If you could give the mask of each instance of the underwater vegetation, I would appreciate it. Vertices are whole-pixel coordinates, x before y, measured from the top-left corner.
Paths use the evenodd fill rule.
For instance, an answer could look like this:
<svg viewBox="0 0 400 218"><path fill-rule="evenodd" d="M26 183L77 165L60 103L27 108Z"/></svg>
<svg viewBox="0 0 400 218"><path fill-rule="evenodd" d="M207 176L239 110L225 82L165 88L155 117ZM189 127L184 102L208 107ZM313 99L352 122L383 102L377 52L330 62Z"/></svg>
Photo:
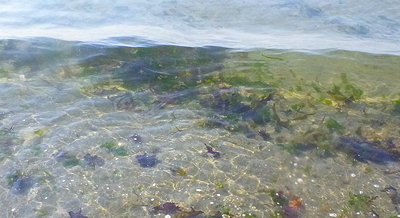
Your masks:
<svg viewBox="0 0 400 218"><path fill-rule="evenodd" d="M0 161L5 158L10 157L12 154L12 148L14 144L17 137L16 136L14 132L13 127L9 127L11 128L4 128L0 129ZM1 114L0 117L1 119Z"/></svg>
<svg viewBox="0 0 400 218"><path fill-rule="evenodd" d="M301 199L301 198L290 193L290 192L286 193L283 191L269 190L268 192L273 202L278 208L271 217L292 218L297 218L302 216L302 215L305 211L305 205Z"/></svg>
<svg viewBox="0 0 400 218"><path fill-rule="evenodd" d="M123 146L118 146L113 142L109 141L111 142L107 142L101 145L100 144L100 148L104 148L109 152L117 156L128 156L128 150Z"/></svg>
<svg viewBox="0 0 400 218"><path fill-rule="evenodd" d="M337 84L333 84L333 87L329 90L325 92L321 88L314 84L313 85L314 90L320 95L320 97L316 99L316 100L328 105L332 105L334 101L335 102L346 105L350 104L357 101L361 99L364 93L364 91L359 88L358 88L352 83L349 80L346 73L341 73L340 80L341 78L341 83ZM325 95L328 94L328 96Z"/></svg>
<svg viewBox="0 0 400 218"><path fill-rule="evenodd" d="M173 167L169 169L172 170L170 171L178 175L182 176L186 176L187 174L186 170L183 168L177 167Z"/></svg>
<svg viewBox="0 0 400 218"><path fill-rule="evenodd" d="M215 151L214 150L212 147L206 145L207 153L206 151L207 155L208 155L214 158L218 158L220 157L220 153Z"/></svg>
<svg viewBox="0 0 400 218"><path fill-rule="evenodd" d="M60 151L53 155L53 156L56 160L58 162L62 163L63 166L67 168L77 166L82 162L76 156L68 154L68 152L64 151ZM98 166L102 166L105 164L105 160L100 157L96 155L93 156L88 153L83 157L83 161L84 165L93 167Z"/></svg>
<svg viewBox="0 0 400 218"><path fill-rule="evenodd" d="M80 160L73 155L68 154L68 152L64 151L59 151L59 152L53 155L57 161L57 162L61 162L64 167L68 168L79 165L80 164Z"/></svg>
<svg viewBox="0 0 400 218"><path fill-rule="evenodd" d="M369 217L380 217L372 208L374 200L375 200L379 197L376 196L372 197L365 194L357 194L349 193L349 196L348 205L341 210L341 214L337 216L343 218L347 217L351 217L351 214L354 213L358 214L362 214Z"/></svg>
<svg viewBox="0 0 400 218"><path fill-rule="evenodd" d="M399 115L400 115L400 97L399 99L391 101L393 104L394 102L393 113Z"/></svg>
<svg viewBox="0 0 400 218"><path fill-rule="evenodd" d="M243 71L229 68L232 60L225 61L226 55L221 48L203 48L193 49L173 48L166 46L161 48L143 49L139 48L134 52L126 53L126 58L108 64L111 72L109 76L114 79L115 87L111 82L105 85L99 84L94 94L103 96L110 100L117 110L123 110L129 113L185 107L194 112L200 111L202 117L194 121L198 126L212 129L216 128L227 130L233 135L241 134L252 141L263 140L279 146L290 154L299 155L308 152L315 154L321 158L336 157L337 152L344 152L357 161L384 165L389 162L397 162L399 156L395 142L389 147L382 144L388 138L380 138L374 141L373 133L362 132L367 127L378 133L386 122L375 114L375 109L381 106L375 102L368 102L371 97L349 78L346 73L341 73L339 78L332 78L335 82L330 83L314 81L298 81L288 90L270 77L263 75L268 73L267 64L257 62L252 69L243 67ZM305 203L300 198L287 191L271 190L270 195L275 206L273 217L297 218L306 215ZM346 210L356 211L361 210L365 213L375 214L371 208L374 198L359 194L350 194ZM153 208L154 212L179 217L190 217L186 212L196 214L194 210L186 210L171 201ZM149 168L154 167L160 162L155 155L144 154L135 156L140 167ZM113 142L107 142L100 146L116 156L128 156L128 150L122 146L118 146ZM222 156L217 147L205 145L205 156L216 159ZM385 103L393 114L400 114L400 99ZM99 67L93 62L85 66L87 75ZM186 171L182 168L170 169L175 175L186 176ZM142 138L135 134L127 138L135 143L142 144ZM88 155L87 162L97 165L95 156ZM214 217L225 217L234 215L219 211ZM224 189L224 182L212 182L215 187ZM263 56L268 59L278 61L285 59ZM304 172L309 175L312 167L305 167ZM210 55L210 50L219 51L214 56ZM387 188L386 192L394 193L393 189ZM371 124L373 119L382 124ZM347 213L343 211L342 217L346 217ZM372 111L368 110L371 105ZM294 78L295 73L291 72Z"/></svg>

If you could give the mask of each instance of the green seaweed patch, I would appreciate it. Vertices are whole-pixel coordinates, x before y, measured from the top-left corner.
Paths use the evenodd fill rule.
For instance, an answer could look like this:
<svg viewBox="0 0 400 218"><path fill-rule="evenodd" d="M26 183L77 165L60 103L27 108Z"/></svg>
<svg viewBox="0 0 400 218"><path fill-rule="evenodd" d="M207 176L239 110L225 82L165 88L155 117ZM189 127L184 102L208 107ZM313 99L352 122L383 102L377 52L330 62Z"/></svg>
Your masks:
<svg viewBox="0 0 400 218"><path fill-rule="evenodd" d="M276 145L280 146L286 151L291 154L299 154L300 152L299 153L300 147L300 143L296 143L292 142L293 143L282 144L278 144Z"/></svg>
<svg viewBox="0 0 400 218"><path fill-rule="evenodd" d="M395 100L391 101L393 104L394 102L393 112L396 114L400 114L400 96L398 100Z"/></svg>
<svg viewBox="0 0 400 218"><path fill-rule="evenodd" d="M4 77L8 77L8 72L5 70L1 68L0 69L0 78Z"/></svg>
<svg viewBox="0 0 400 218"><path fill-rule="evenodd" d="M44 210L40 209L34 209L34 210L37 214L39 216L47 216L48 214L48 212Z"/></svg>
<svg viewBox="0 0 400 218"><path fill-rule="evenodd" d="M128 150L123 146L118 146L113 142L107 142L103 144L99 147L107 149L107 151L117 156L128 156Z"/></svg>
<svg viewBox="0 0 400 218"><path fill-rule="evenodd" d="M304 174L308 176L310 176L312 172L312 166L308 166L310 165L306 166L303 168L303 170Z"/></svg>
<svg viewBox="0 0 400 218"><path fill-rule="evenodd" d="M341 133L344 131L345 127L340 124L335 120L333 118L329 118L325 123L326 127L332 132L336 132L334 131Z"/></svg>
<svg viewBox="0 0 400 218"><path fill-rule="evenodd" d="M12 184L13 184L20 178L24 176L24 174L23 173L19 171L15 171L14 173L10 174L7 175L6 178L8 186L12 186Z"/></svg>
<svg viewBox="0 0 400 218"><path fill-rule="evenodd" d="M281 207L286 206L289 204L289 200L284 194L282 191L278 191L271 189L273 190L269 190L268 193L272 199L272 200L274 203L276 205Z"/></svg>
<svg viewBox="0 0 400 218"><path fill-rule="evenodd" d="M330 106L334 104L333 103L330 99L323 98L320 98L316 99L316 100L321 102L325 104Z"/></svg>
<svg viewBox="0 0 400 218"><path fill-rule="evenodd" d="M45 130L43 129L39 129L33 132L36 133L34 134L41 136L43 136L45 134Z"/></svg>
<svg viewBox="0 0 400 218"><path fill-rule="evenodd" d="M355 87L352 85L349 84L345 86L345 93L346 93L351 97L349 98L353 98L357 100L358 99L360 99L364 92L360 89Z"/></svg>
<svg viewBox="0 0 400 218"><path fill-rule="evenodd" d="M81 76L85 77L88 76L96 75L99 72L98 69L92 66L88 66L84 67L81 73Z"/></svg>
<svg viewBox="0 0 400 218"><path fill-rule="evenodd" d="M305 107L305 104L303 103L299 103L291 105L292 110L299 112L300 111Z"/></svg>
<svg viewBox="0 0 400 218"><path fill-rule="evenodd" d="M65 155L67 156L63 157L62 164L64 167L69 168L76 166L80 164L80 160L74 156L72 155Z"/></svg>
<svg viewBox="0 0 400 218"><path fill-rule="evenodd" d="M278 60L283 61L284 59L277 57L268 56L263 54L262 55L262 56L268 59L273 60Z"/></svg>
<svg viewBox="0 0 400 218"><path fill-rule="evenodd" d="M341 83L342 84L338 85L333 84L333 88L327 92L331 97L333 99L337 101L342 101L346 103L352 102L361 98L364 92L359 88L356 87L352 84L349 81L346 74L342 73L341 76Z"/></svg>
<svg viewBox="0 0 400 218"><path fill-rule="evenodd" d="M349 193L350 198L348 202L349 205L351 209L352 209L356 212L369 212L371 209L372 201L378 197L371 197L367 195L363 194L357 194Z"/></svg>
<svg viewBox="0 0 400 218"><path fill-rule="evenodd" d="M322 89L320 88L318 84L314 83L313 82L312 86L314 90L318 93L322 93Z"/></svg>
<svg viewBox="0 0 400 218"><path fill-rule="evenodd" d="M183 176L188 174L187 173L183 168L179 168L176 172L178 172L176 173Z"/></svg>
<svg viewBox="0 0 400 218"><path fill-rule="evenodd" d="M50 172L46 171L43 171L42 175L41 176L37 178L37 182L41 184L49 182L54 182L54 176L52 176Z"/></svg>
<svg viewBox="0 0 400 218"><path fill-rule="evenodd" d="M181 176L186 176L187 174L186 170L184 168L178 167L174 167L170 169L172 173L174 173Z"/></svg>
<svg viewBox="0 0 400 218"><path fill-rule="evenodd" d="M218 209L219 207L219 211L215 212L215 216L213 217L225 217L222 215L227 215L229 217L234 217L233 213L232 215L231 212L231 208L223 205L222 204L218 204L217 207Z"/></svg>
<svg viewBox="0 0 400 218"><path fill-rule="evenodd" d="M224 186L222 182L215 182L215 185L219 188L224 188Z"/></svg>
<svg viewBox="0 0 400 218"><path fill-rule="evenodd" d="M249 213L242 214L242 217L249 218L255 218L258 216L255 214L250 213Z"/></svg>
<svg viewBox="0 0 400 218"><path fill-rule="evenodd" d="M279 211L274 211L268 215L270 216L268 217L275 218L282 218L284 216L283 212Z"/></svg>

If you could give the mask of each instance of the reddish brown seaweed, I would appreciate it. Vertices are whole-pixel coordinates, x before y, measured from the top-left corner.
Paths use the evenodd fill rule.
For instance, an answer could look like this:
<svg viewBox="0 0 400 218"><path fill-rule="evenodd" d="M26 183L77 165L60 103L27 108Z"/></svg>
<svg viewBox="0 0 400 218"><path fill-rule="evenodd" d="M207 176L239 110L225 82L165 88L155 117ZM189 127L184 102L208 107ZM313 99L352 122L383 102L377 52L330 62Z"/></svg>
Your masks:
<svg viewBox="0 0 400 218"><path fill-rule="evenodd" d="M220 156L220 153L215 151L214 151L212 147L206 145L207 153L208 155L209 153L212 157L217 158L221 157Z"/></svg>

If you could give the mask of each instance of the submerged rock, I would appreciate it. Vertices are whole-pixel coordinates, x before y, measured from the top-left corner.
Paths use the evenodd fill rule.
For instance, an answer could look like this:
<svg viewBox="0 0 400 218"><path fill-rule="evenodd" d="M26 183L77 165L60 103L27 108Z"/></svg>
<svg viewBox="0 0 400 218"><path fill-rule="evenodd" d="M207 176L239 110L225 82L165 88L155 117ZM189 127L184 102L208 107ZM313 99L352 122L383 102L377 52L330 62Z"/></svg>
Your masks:
<svg viewBox="0 0 400 218"><path fill-rule="evenodd" d="M65 151L58 151L57 153L52 156L57 160L55 161L62 163L63 166L68 168L79 165L80 161L81 160L77 159L74 155L67 154L69 153Z"/></svg>
<svg viewBox="0 0 400 218"><path fill-rule="evenodd" d="M134 135L130 137L130 139L137 143L141 144L142 143L142 139L140 135L136 134L134 134Z"/></svg>
<svg viewBox="0 0 400 218"><path fill-rule="evenodd" d="M188 209L189 208L182 208L176 205L176 203L171 202L167 202L158 206L153 207L153 212L157 214L160 213L162 213L168 215L174 215L171 217L176 218L192 218L197 217L197 215L204 213L202 212L204 211L197 211L192 208Z"/></svg>
<svg viewBox="0 0 400 218"><path fill-rule="evenodd" d="M29 190L32 188L35 183L35 181L30 177L19 177L19 178L15 180L15 181L11 186L11 193L15 194L16 195L23 195L28 194Z"/></svg>
<svg viewBox="0 0 400 218"><path fill-rule="evenodd" d="M104 159L103 159L100 157L96 155L92 156L88 153L83 157L85 162L87 165L95 167L96 166L103 166L105 163Z"/></svg>
<svg viewBox="0 0 400 218"><path fill-rule="evenodd" d="M82 215L82 209L79 209L77 213L76 211L76 213L72 211L68 212L70 217L71 218L89 218L89 217Z"/></svg>
<svg viewBox="0 0 400 218"><path fill-rule="evenodd" d="M344 151L353 155L356 160L364 162L369 161L379 164L384 164L388 162L393 162L398 161L398 158L375 145L374 143L354 138L348 135L345 135L340 137L338 148Z"/></svg>
<svg viewBox="0 0 400 218"><path fill-rule="evenodd" d="M384 188L382 191L387 193L391 200L394 205L399 205L400 203L400 195L397 190L397 189L391 186Z"/></svg>
<svg viewBox="0 0 400 218"><path fill-rule="evenodd" d="M158 206L153 207L154 212L157 213L161 213L171 215L176 213L180 211L182 209L174 203L170 202L167 202Z"/></svg>
<svg viewBox="0 0 400 218"><path fill-rule="evenodd" d="M146 154L142 155L137 155L136 158L142 168L143 167L147 168L154 167L157 163L158 165L159 161L156 157L155 155L150 156Z"/></svg>

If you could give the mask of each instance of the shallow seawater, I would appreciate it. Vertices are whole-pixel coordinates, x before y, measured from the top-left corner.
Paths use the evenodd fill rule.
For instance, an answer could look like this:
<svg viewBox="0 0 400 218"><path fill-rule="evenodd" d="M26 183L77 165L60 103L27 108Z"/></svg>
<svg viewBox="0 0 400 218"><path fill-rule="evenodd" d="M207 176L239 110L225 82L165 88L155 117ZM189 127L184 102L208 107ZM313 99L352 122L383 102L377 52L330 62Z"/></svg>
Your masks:
<svg viewBox="0 0 400 218"><path fill-rule="evenodd" d="M0 210L4 217L68 217L68 212L93 217L165 217L168 213L173 217L372 217L390 217L398 214L389 195L383 191L387 187L400 188L399 139L400 93L399 56L369 54L357 52L330 50L305 53L287 50L262 50L240 51L218 47L201 47L197 48L170 46L138 47L119 47L46 39L4 40L0 42L0 190Z"/></svg>

